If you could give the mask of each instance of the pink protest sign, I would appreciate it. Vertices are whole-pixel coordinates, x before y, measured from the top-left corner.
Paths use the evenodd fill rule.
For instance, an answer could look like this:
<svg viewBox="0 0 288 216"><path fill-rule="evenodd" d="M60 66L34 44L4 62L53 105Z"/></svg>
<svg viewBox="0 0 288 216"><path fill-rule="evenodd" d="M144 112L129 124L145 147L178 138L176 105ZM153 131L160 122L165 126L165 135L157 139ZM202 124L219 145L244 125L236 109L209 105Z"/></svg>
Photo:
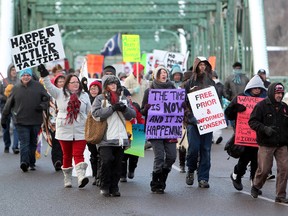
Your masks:
<svg viewBox="0 0 288 216"><path fill-rule="evenodd" d="M182 137L182 123L184 116L184 109L182 108L182 104L185 99L185 89L151 89L149 92L148 103L151 104L151 108L149 109L147 118L146 123L146 139L174 139Z"/></svg>
<svg viewBox="0 0 288 216"><path fill-rule="evenodd" d="M235 144L241 145L248 146L258 147L256 140L256 133L249 127L248 123L250 116L250 115L254 108L256 104L262 100L264 99L262 98L256 97L238 96L236 101L240 104L244 105L246 108L246 110L237 114L236 128L235 135Z"/></svg>

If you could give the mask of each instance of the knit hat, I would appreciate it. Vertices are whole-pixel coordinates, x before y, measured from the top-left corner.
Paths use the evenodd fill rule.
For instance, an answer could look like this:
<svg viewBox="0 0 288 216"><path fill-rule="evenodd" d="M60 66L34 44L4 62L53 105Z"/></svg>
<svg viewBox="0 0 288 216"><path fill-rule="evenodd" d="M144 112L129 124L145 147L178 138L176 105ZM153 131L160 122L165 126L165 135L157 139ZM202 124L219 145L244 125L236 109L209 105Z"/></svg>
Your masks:
<svg viewBox="0 0 288 216"><path fill-rule="evenodd" d="M155 79L159 78L160 74L160 72L162 69L166 71L167 73L167 77L169 74L167 68L166 68L162 65L160 65L156 68L155 69L153 73L153 78Z"/></svg>
<svg viewBox="0 0 288 216"><path fill-rule="evenodd" d="M138 64L138 72L142 72L140 71L144 70L145 67L141 64L139 63L134 63L136 64L133 64L132 69L133 69L133 73L136 77L137 76L136 71L137 73L137 64Z"/></svg>
<svg viewBox="0 0 288 216"><path fill-rule="evenodd" d="M100 82L96 80L94 81L89 85L89 89L93 86L95 85L98 86L99 90L100 93L102 91L102 87Z"/></svg>
<svg viewBox="0 0 288 216"><path fill-rule="evenodd" d="M31 69L32 68L26 68L24 69L19 72L19 76L21 77L26 74L30 75L31 77L33 73Z"/></svg>
<svg viewBox="0 0 288 216"><path fill-rule="evenodd" d="M120 72L118 75L118 77L121 81L121 78L125 77L126 79L127 77L127 76L125 72Z"/></svg>
<svg viewBox="0 0 288 216"><path fill-rule="evenodd" d="M175 73L181 73L179 74L183 75L183 73L179 65L178 64L174 64L172 67L171 72L172 77Z"/></svg>
<svg viewBox="0 0 288 216"><path fill-rule="evenodd" d="M107 74L106 73L106 72L110 72L114 74L112 75L116 75L116 69L111 65L107 65L109 66L104 67L103 71L103 75Z"/></svg>
<svg viewBox="0 0 288 216"><path fill-rule="evenodd" d="M61 74L58 74L57 76L52 79L51 78L51 83L55 85L56 87L57 80L61 77L65 79L65 75Z"/></svg>

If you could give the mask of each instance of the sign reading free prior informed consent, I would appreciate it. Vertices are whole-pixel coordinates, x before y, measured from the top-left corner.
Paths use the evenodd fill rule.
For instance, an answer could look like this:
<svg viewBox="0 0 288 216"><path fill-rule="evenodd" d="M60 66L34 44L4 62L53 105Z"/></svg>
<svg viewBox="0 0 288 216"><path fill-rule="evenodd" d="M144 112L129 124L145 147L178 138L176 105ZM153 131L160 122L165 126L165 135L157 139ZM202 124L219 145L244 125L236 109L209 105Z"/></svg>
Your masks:
<svg viewBox="0 0 288 216"><path fill-rule="evenodd" d="M200 135L215 131L216 130L221 129L227 127L224 115L224 113L215 88L216 87L212 86L207 88L195 91L188 94L188 98L194 115L198 122L197 126L199 131Z"/></svg>
<svg viewBox="0 0 288 216"><path fill-rule="evenodd" d="M185 89L151 89L149 92L148 103L152 105L148 111L148 116L146 122L146 139L172 139L181 138L182 134L182 123L184 116L184 109L182 108L182 104L185 99Z"/></svg>
<svg viewBox="0 0 288 216"><path fill-rule="evenodd" d="M19 71L24 69L33 67L49 62L54 61L65 58L65 55L63 47L60 33L59 28L57 24L39 29L19 35L10 38L10 43L12 50L12 56L16 71Z"/></svg>

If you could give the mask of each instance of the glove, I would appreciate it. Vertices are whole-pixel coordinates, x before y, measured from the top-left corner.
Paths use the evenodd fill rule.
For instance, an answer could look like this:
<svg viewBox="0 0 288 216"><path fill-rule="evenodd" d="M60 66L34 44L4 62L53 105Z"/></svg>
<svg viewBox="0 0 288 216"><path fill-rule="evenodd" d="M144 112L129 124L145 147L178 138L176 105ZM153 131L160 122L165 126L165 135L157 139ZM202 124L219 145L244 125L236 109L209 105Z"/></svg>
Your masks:
<svg viewBox="0 0 288 216"><path fill-rule="evenodd" d="M147 111L150 109L151 105L152 104L145 104L144 106L144 110Z"/></svg>
<svg viewBox="0 0 288 216"><path fill-rule="evenodd" d="M5 123L1 123L2 128L5 129L7 128L7 124Z"/></svg>
<svg viewBox="0 0 288 216"><path fill-rule="evenodd" d="M49 75L49 72L48 71L43 64L41 64L39 65L37 70L40 72L40 76L43 77L45 77Z"/></svg>
<svg viewBox="0 0 288 216"><path fill-rule="evenodd" d="M139 93L140 89L140 86L137 86L137 87L133 89L134 93Z"/></svg>
<svg viewBox="0 0 288 216"><path fill-rule="evenodd" d="M271 137L269 136L272 136L273 133L277 133L276 129L275 131L276 127L275 126L269 127L270 126L265 126L264 128L264 132L267 136Z"/></svg>
<svg viewBox="0 0 288 216"><path fill-rule="evenodd" d="M120 103L117 103L113 105L112 106L112 110L115 111L121 111L121 112L125 111L127 107L126 106L123 102L118 102Z"/></svg>
<svg viewBox="0 0 288 216"><path fill-rule="evenodd" d="M87 86L88 82L86 77L84 77L81 79L81 83L85 92L88 92L88 87Z"/></svg>
<svg viewBox="0 0 288 216"><path fill-rule="evenodd" d="M236 112L243 112L247 109L246 108L244 105L237 103L233 105L233 110L234 108Z"/></svg>

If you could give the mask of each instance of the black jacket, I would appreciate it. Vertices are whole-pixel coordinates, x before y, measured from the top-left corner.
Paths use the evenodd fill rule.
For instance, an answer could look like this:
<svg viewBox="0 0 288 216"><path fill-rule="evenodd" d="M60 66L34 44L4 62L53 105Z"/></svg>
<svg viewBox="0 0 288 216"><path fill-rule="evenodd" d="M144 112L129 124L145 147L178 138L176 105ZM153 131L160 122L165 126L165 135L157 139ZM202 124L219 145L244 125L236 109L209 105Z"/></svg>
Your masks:
<svg viewBox="0 0 288 216"><path fill-rule="evenodd" d="M277 103L274 98L274 90L275 86L282 83L274 83L269 86L268 91L268 96L262 101L257 104L254 108L250 116L249 125L252 129L256 131L257 137L257 143L261 146L274 147L278 147L288 145L288 108L287 104L283 102ZM267 136L264 131L264 126L270 126L268 127L275 126L275 132L271 136ZM276 111L276 106L278 107L278 111ZM283 95L284 97L284 92Z"/></svg>

